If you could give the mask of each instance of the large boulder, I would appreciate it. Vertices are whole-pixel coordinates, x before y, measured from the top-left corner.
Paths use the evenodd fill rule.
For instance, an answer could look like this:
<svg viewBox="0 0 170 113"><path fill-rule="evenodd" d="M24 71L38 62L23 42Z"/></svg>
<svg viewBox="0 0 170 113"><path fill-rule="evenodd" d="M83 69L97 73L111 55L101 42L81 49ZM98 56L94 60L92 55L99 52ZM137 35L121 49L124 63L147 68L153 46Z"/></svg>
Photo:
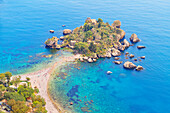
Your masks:
<svg viewBox="0 0 170 113"><path fill-rule="evenodd" d="M94 62L93 61L92 58L89 58L88 61L90 63Z"/></svg>
<svg viewBox="0 0 170 113"><path fill-rule="evenodd" d="M51 30L48 32L53 33L54 33L54 30Z"/></svg>
<svg viewBox="0 0 170 113"><path fill-rule="evenodd" d="M121 53L118 49L112 48L111 51L112 56L116 57L114 56L120 56L121 54Z"/></svg>
<svg viewBox="0 0 170 113"><path fill-rule="evenodd" d="M128 62L125 62L123 66L124 66L124 68L128 69L132 69L136 68L136 65L131 62L127 61Z"/></svg>
<svg viewBox="0 0 170 113"><path fill-rule="evenodd" d="M130 45L130 44L125 38L123 41L123 43L127 49Z"/></svg>
<svg viewBox="0 0 170 113"><path fill-rule="evenodd" d="M139 65L136 67L137 72L138 71L144 70L143 69L143 67Z"/></svg>
<svg viewBox="0 0 170 113"><path fill-rule="evenodd" d="M136 34L132 34L130 38L130 41L134 43L141 41L140 40L137 36Z"/></svg>
<svg viewBox="0 0 170 113"><path fill-rule="evenodd" d="M121 24L122 23L118 20L115 20L112 25L113 27L120 28Z"/></svg>
<svg viewBox="0 0 170 113"><path fill-rule="evenodd" d="M121 59L118 57L113 58L116 60L117 60Z"/></svg>
<svg viewBox="0 0 170 113"><path fill-rule="evenodd" d="M67 35L71 33L72 31L69 29L65 29L64 28L63 35Z"/></svg>

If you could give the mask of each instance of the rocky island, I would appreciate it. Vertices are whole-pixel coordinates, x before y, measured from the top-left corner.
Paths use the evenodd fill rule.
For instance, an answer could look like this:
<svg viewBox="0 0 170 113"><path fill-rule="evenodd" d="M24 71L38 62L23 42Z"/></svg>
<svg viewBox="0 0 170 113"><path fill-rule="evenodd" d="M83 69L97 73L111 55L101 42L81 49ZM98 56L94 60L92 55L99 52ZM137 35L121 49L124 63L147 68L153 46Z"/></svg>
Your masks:
<svg viewBox="0 0 170 113"><path fill-rule="evenodd" d="M124 38L126 33L124 33L126 32L119 27L121 27L121 23L119 20L115 20L111 25L107 22L105 23L100 17L98 20L88 17L85 21L84 25L76 28L74 30L66 29L63 32L63 36L60 37L60 40L64 40L63 41L61 45L58 44L59 38L55 37L50 38L45 42L46 46L46 47L56 49L64 48L68 48L72 49L74 54L80 54L82 55L79 59L81 62L86 61L90 62L88 63L97 62L95 61L99 58L103 58L107 57L107 58L120 56L123 51L127 48L131 46L129 42ZM130 38L130 40L132 43L136 43L140 41L136 34L132 34ZM113 63L120 64L123 62L119 61L117 61ZM131 54L130 58L132 58L135 56Z"/></svg>

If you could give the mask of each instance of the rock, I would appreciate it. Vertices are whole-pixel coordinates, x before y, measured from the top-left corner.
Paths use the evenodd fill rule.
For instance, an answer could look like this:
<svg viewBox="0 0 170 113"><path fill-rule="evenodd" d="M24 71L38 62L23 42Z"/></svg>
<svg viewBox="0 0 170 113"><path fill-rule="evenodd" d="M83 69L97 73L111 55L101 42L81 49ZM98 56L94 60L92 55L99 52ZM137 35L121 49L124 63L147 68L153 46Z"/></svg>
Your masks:
<svg viewBox="0 0 170 113"><path fill-rule="evenodd" d="M64 28L63 35L67 35L71 33L72 31L69 29L65 29Z"/></svg>
<svg viewBox="0 0 170 113"><path fill-rule="evenodd" d="M74 49L74 46L68 46L72 49Z"/></svg>
<svg viewBox="0 0 170 113"><path fill-rule="evenodd" d="M121 54L122 53L118 50L114 48L112 48L111 51L112 56L116 57L114 56L120 56Z"/></svg>
<svg viewBox="0 0 170 113"><path fill-rule="evenodd" d="M125 67L123 68L132 69L136 68L136 65L131 62L127 61L128 62L125 62L123 66Z"/></svg>
<svg viewBox="0 0 170 113"><path fill-rule="evenodd" d="M62 27L66 27L66 25L62 25Z"/></svg>
<svg viewBox="0 0 170 113"><path fill-rule="evenodd" d="M114 61L115 64L121 64L123 62L121 61Z"/></svg>
<svg viewBox="0 0 170 113"><path fill-rule="evenodd" d="M75 40L71 40L70 43L71 46L74 46L76 42Z"/></svg>
<svg viewBox="0 0 170 113"><path fill-rule="evenodd" d="M61 35L60 40L64 40L65 38L66 37L62 36Z"/></svg>
<svg viewBox="0 0 170 113"><path fill-rule="evenodd" d="M87 60L88 60L88 57L86 56L82 59Z"/></svg>
<svg viewBox="0 0 170 113"><path fill-rule="evenodd" d="M123 41L123 43L127 49L130 45L130 44L125 38Z"/></svg>
<svg viewBox="0 0 170 113"><path fill-rule="evenodd" d="M124 30L120 30L122 31L120 35L120 39L124 39L123 38L125 35L126 34Z"/></svg>
<svg viewBox="0 0 170 113"><path fill-rule="evenodd" d="M137 36L136 34L132 34L130 38L131 42L135 43L140 41L140 40Z"/></svg>
<svg viewBox="0 0 170 113"><path fill-rule="evenodd" d="M132 54L130 54L130 58L133 58L135 56Z"/></svg>
<svg viewBox="0 0 170 113"><path fill-rule="evenodd" d="M130 52L126 52L125 55L128 55L129 53Z"/></svg>
<svg viewBox="0 0 170 113"><path fill-rule="evenodd" d="M119 45L118 48L120 51L124 51L126 47L123 45Z"/></svg>
<svg viewBox="0 0 170 113"><path fill-rule="evenodd" d="M93 58L97 59L97 54L95 52Z"/></svg>
<svg viewBox="0 0 170 113"><path fill-rule="evenodd" d="M134 61L137 61L137 58L135 58Z"/></svg>
<svg viewBox="0 0 170 113"><path fill-rule="evenodd" d="M73 102L70 102L70 105L73 105Z"/></svg>
<svg viewBox="0 0 170 113"><path fill-rule="evenodd" d="M88 61L90 63L94 62L93 61L92 58L89 58Z"/></svg>
<svg viewBox="0 0 170 113"><path fill-rule="evenodd" d="M52 37L51 40L49 37L49 39L45 41L46 47L51 48L55 48L60 49L60 45L58 45L58 40L60 40L56 37Z"/></svg>
<svg viewBox="0 0 170 113"><path fill-rule="evenodd" d="M145 56L142 56L139 58L144 59L145 59Z"/></svg>
<svg viewBox="0 0 170 113"><path fill-rule="evenodd" d="M107 58L111 58L111 53L107 53L106 56Z"/></svg>
<svg viewBox="0 0 170 113"><path fill-rule="evenodd" d="M82 62L84 62L83 58L81 57L78 59Z"/></svg>
<svg viewBox="0 0 170 113"><path fill-rule="evenodd" d="M54 33L54 30L50 30L50 33Z"/></svg>
<svg viewBox="0 0 170 113"><path fill-rule="evenodd" d="M113 27L120 28L121 24L122 23L118 20L115 20L112 25Z"/></svg>
<svg viewBox="0 0 170 113"><path fill-rule="evenodd" d="M60 49L62 47L60 45L56 45L56 49Z"/></svg>
<svg viewBox="0 0 170 113"><path fill-rule="evenodd" d="M111 74L112 72L111 71L107 71L107 74Z"/></svg>
<svg viewBox="0 0 170 113"><path fill-rule="evenodd" d="M116 60L117 60L121 59L118 57L113 58Z"/></svg>
<svg viewBox="0 0 170 113"><path fill-rule="evenodd" d="M143 69L143 67L139 65L136 67L137 72L138 71L144 70Z"/></svg>
<svg viewBox="0 0 170 113"><path fill-rule="evenodd" d="M145 46L137 46L138 50L139 49L147 48Z"/></svg>
<svg viewBox="0 0 170 113"><path fill-rule="evenodd" d="M95 62L98 60L94 59L92 60Z"/></svg>

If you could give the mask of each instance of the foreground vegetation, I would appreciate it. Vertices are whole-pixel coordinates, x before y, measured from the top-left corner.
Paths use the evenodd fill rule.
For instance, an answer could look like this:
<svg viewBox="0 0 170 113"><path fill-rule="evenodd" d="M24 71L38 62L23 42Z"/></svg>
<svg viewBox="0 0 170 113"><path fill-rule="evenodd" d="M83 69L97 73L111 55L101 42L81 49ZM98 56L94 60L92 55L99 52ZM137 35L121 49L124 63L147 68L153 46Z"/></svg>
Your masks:
<svg viewBox="0 0 170 113"><path fill-rule="evenodd" d="M47 113L47 111L44 106L46 105L46 103L44 99L40 96L36 94L39 92L38 88L34 87L34 90L31 86L31 83L29 82L30 78L26 78L26 80L22 81L20 76L18 77L14 77L11 81L12 73L8 72L5 73L1 73L0 76L0 99L2 103L1 104L1 111L7 111L13 113L25 113L29 112L38 113Z"/></svg>

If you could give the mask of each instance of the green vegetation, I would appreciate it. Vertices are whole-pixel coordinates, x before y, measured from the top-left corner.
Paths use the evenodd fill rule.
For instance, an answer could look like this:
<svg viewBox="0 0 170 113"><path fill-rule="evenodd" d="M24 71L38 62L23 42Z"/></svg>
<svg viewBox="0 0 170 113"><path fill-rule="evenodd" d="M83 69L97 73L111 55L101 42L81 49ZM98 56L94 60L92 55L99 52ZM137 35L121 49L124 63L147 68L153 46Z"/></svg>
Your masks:
<svg viewBox="0 0 170 113"><path fill-rule="evenodd" d="M37 95L36 95L39 91L39 90L36 86L34 89L31 87L30 86L31 83L29 82L30 78L27 77L26 80L22 80L21 82L21 77L13 77L12 81L11 79L12 73L8 72L4 73L1 73L0 76L0 100L5 100L7 101L7 105L4 104L4 107L9 109L11 113L24 113L32 111L35 113L47 113L47 111L44 106L46 105L46 103L44 99L41 96ZM22 82L27 84L19 85Z"/></svg>
<svg viewBox="0 0 170 113"><path fill-rule="evenodd" d="M74 53L78 53L82 54L86 56L90 56L96 54L101 55L106 54L107 49L113 47L119 39L117 36L122 36L122 31L120 28L121 23L118 21L114 22L112 26L107 23L104 23L102 19L100 17L97 21L94 19L87 18L83 26L78 27L73 30L71 34L64 36L65 38L63 39L65 39L61 47L67 47L73 48L74 52ZM72 43L74 41L77 43Z"/></svg>

